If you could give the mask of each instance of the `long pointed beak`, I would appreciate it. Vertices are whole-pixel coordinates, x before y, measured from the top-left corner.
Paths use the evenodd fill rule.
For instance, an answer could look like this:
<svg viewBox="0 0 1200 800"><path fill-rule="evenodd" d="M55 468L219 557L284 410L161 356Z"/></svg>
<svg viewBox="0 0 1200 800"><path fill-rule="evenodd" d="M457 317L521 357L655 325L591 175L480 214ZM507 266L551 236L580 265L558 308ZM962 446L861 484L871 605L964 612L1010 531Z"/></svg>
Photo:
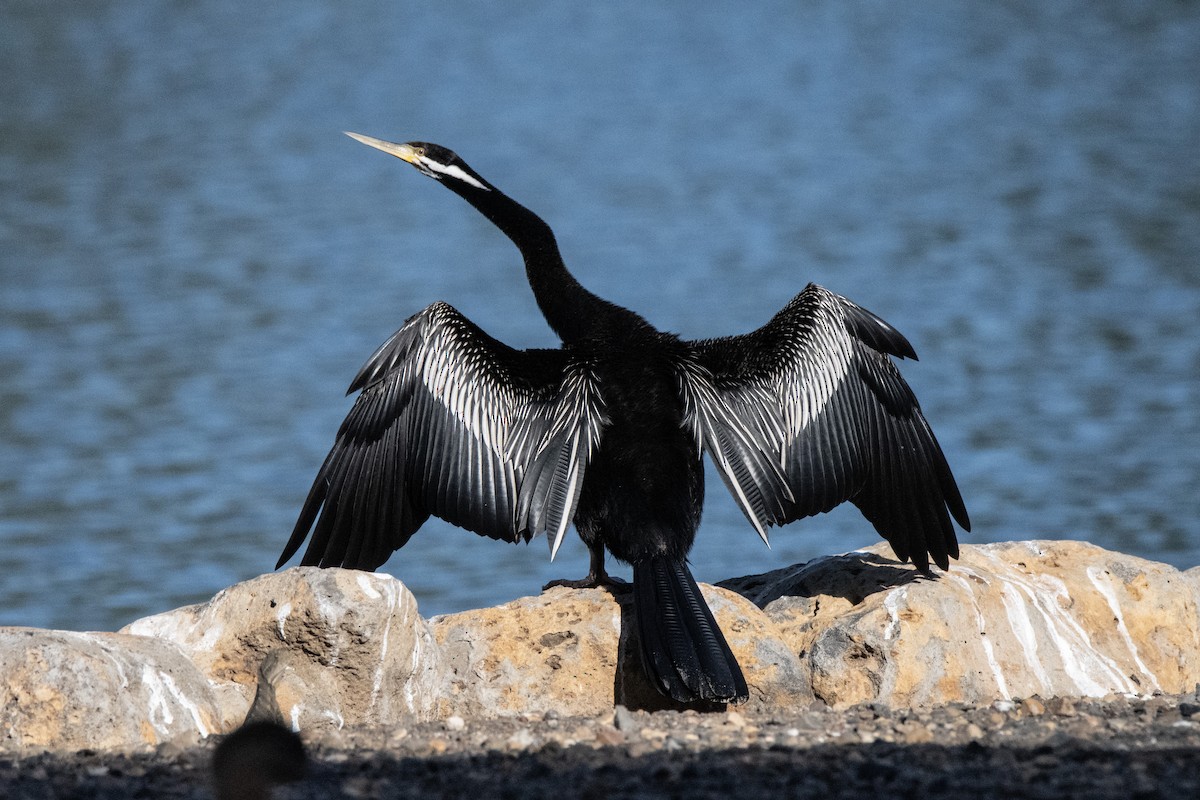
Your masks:
<svg viewBox="0 0 1200 800"><path fill-rule="evenodd" d="M416 151L410 146L406 144L398 144L352 132L344 131L346 135L364 144L397 157L411 164L415 162L417 157Z"/></svg>

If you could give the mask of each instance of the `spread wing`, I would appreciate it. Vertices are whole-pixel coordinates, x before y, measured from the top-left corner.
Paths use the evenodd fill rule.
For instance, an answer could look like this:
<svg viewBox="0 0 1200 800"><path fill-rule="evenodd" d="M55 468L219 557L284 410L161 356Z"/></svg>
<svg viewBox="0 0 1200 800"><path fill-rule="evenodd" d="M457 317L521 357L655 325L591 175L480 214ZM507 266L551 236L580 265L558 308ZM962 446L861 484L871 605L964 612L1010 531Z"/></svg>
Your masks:
<svg viewBox="0 0 1200 800"><path fill-rule="evenodd" d="M752 525L766 542L768 527L829 510L850 499L891 544L898 557L926 569L930 557L944 569L959 552L952 518L969 531L968 515L947 461L914 396L890 357L917 357L905 338L883 320L842 297L811 284L764 326L746 335L688 343L694 358L685 367L681 380L689 424Z"/></svg>
<svg viewBox="0 0 1200 800"><path fill-rule="evenodd" d="M547 532L554 553L573 516L589 457L597 446L604 421L602 405L591 373L562 350L515 350L492 338L446 303L435 303L410 319L373 354L352 382L349 392L361 390L313 484L279 564L286 562L312 532L301 564L375 569L403 545L431 514L481 535L512 542Z"/></svg>

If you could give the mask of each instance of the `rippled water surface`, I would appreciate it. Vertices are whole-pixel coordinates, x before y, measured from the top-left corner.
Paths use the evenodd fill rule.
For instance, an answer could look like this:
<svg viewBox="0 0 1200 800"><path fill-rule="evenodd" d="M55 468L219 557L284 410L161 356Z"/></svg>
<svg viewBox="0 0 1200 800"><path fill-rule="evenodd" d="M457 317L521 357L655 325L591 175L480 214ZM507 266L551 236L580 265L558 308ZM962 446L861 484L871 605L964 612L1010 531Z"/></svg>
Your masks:
<svg viewBox="0 0 1200 800"><path fill-rule="evenodd" d="M341 394L362 361L410 313L443 298L511 345L551 346L511 245L459 199L399 163L343 137L340 130L445 143L553 225L575 274L592 289L689 338L736 333L759 325L811 280L873 309L908 334L923 359L904 368L951 460L976 525L966 541L1075 537L1182 566L1200 564L1200 5L1193 3L1018 2L986 5L849 2L690 4L685 15L632 3L427 4L295 2L268 7L229 2L11 2L0 7L0 436L0 623L111 630L139 616L207 598L227 584L270 570L349 401ZM512 548L432 522L384 567L410 584L427 614L499 602L586 570L585 548L570 541L552 566L542 542ZM755 572L874 542L875 533L852 507L776 531L768 552L714 480L693 561L702 581Z"/></svg>

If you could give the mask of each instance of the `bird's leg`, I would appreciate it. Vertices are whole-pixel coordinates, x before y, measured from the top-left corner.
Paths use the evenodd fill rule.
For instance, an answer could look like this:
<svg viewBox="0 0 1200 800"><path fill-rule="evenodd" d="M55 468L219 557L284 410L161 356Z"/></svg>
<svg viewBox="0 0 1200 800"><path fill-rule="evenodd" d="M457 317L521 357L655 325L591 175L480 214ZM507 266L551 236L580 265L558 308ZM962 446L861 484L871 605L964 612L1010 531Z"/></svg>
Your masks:
<svg viewBox="0 0 1200 800"><path fill-rule="evenodd" d="M608 575L604 567L605 549L602 543L597 542L589 546L590 558L590 567L588 575L584 578L575 580L560 579L549 582L543 587L543 591L553 587L560 586L576 589L604 587L624 587L627 582L621 579Z"/></svg>

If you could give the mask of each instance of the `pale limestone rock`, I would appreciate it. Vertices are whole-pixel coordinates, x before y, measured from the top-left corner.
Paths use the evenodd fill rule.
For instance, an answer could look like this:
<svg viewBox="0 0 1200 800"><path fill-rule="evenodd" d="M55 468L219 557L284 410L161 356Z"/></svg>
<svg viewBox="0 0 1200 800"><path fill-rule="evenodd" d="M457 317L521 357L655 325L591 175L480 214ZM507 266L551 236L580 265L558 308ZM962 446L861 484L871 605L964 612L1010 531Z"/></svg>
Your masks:
<svg viewBox="0 0 1200 800"><path fill-rule="evenodd" d="M500 606L433 618L430 622L445 659L447 675L438 714L474 717L551 712L567 715L593 715L610 712L615 704L649 710L680 707L656 692L644 676L632 621L631 594L627 591L610 592L601 589L573 590L555 588L535 597L525 597ZM700 586L745 673L751 692L750 706L812 701L812 694L799 663L774 630L771 621L751 603L731 592L704 585Z"/></svg>
<svg viewBox="0 0 1200 800"><path fill-rule="evenodd" d="M896 707L915 707L952 702L981 703L1017 697L1098 696L1114 693L1180 692L1190 690L1200 678L1200 615L1196 582L1172 567L1077 542L1033 541L963 547L962 558L932 579L892 559L886 544L761 575L723 582L762 606L809 671L814 692L826 703L839 707L862 702L876 702Z"/></svg>
<svg viewBox="0 0 1200 800"><path fill-rule="evenodd" d="M1183 576L1190 582L1198 596L1200 596L1200 566L1193 567L1183 572Z"/></svg>
<svg viewBox="0 0 1200 800"><path fill-rule="evenodd" d="M337 681L337 671L315 661L304 651L296 649L277 649L268 653L260 665L256 693L250 710L246 716L246 722L271 721L295 730L309 731L314 728L343 728L345 721L341 688Z"/></svg>
<svg viewBox="0 0 1200 800"><path fill-rule="evenodd" d="M88 633L0 627L0 690L4 694L0 714L0 750L22 752L45 750L70 751L86 748L101 750L134 750L171 741L193 742L220 729L221 720L216 698L200 672L175 645L162 641L112 633Z"/></svg>
<svg viewBox="0 0 1200 800"><path fill-rule="evenodd" d="M438 717L457 715L466 718L552 711L564 714L590 714L612 707L622 609L608 592L598 589L572 591L557 588L537 597L523 598L498 606L435 617L429 621L445 666L445 682L439 693Z"/></svg>
<svg viewBox="0 0 1200 800"><path fill-rule="evenodd" d="M750 691L750 699L739 709L746 710L767 710L780 707L809 706L815 699L808 672L771 619L754 604L736 593L720 587L701 584L702 591L731 649L741 666Z"/></svg>
<svg viewBox="0 0 1200 800"><path fill-rule="evenodd" d="M651 689L642 672L629 591L557 589L492 608L421 620L409 591L390 576L337 569L296 568L231 586L206 603L139 620L116 635L0 628L0 679L5 696L0 723L0 746L10 749L126 749L229 731L247 717L276 720L318 736L336 736L341 725L394 725L439 718L469 719L519 714L600 715L618 706L650 710L678 707ZM752 711L810 705L815 699L838 707L867 701L907 709L954 702L981 704L1017 698L1191 691L1200 680L1200 569L1184 571L1077 542L1023 542L966 547L948 572L929 577L891 558L887 544L724 583L728 588L700 586L747 678Z"/></svg>
<svg viewBox="0 0 1200 800"><path fill-rule="evenodd" d="M122 631L175 642L188 654L213 685L223 703L223 730L230 730L245 718L258 688L260 669L270 653L280 651L262 672L271 685L259 692L259 714L277 718L297 729L316 726L383 725L431 718L440 679L440 658L427 625L418 614L415 599L402 583L388 575L349 570L300 567L264 575L227 588L205 603L141 619Z"/></svg>

